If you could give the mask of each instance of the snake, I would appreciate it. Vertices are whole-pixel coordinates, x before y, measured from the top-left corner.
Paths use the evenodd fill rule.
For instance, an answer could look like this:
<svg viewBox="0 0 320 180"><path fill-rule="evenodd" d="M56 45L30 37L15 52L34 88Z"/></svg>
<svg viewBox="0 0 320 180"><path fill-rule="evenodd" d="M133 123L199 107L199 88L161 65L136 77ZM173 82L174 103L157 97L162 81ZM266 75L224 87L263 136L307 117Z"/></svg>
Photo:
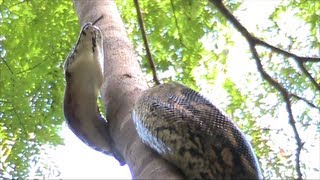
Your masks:
<svg viewBox="0 0 320 180"><path fill-rule="evenodd" d="M174 165L189 179L263 179L259 163L251 145L241 130L231 118L202 95L188 87L176 82L169 82L152 87L142 92L132 110L132 119L138 135L141 141L169 162ZM86 23L81 29L77 42L66 59L65 66L65 73L66 85L64 101L64 113L66 121L72 131L85 143L89 146L108 155L114 155L123 165L125 162L121 154L113 148L111 139L108 130L108 122L101 117L97 103L97 98L103 79L102 66L104 57L103 46L103 35L100 29L92 23Z"/></svg>

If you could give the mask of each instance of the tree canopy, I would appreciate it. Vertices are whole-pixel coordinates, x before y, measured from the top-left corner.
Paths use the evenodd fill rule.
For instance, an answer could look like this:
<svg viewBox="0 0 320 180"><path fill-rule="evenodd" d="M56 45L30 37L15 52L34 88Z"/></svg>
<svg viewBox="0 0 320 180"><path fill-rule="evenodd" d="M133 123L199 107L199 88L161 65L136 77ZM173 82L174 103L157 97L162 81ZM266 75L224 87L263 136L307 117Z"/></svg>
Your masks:
<svg viewBox="0 0 320 180"><path fill-rule="evenodd" d="M257 2L249 1L192 1L172 0L152 1L140 0L140 6L148 40L159 78L161 82L179 81L201 92L229 114L249 137L259 160L265 178L319 178L320 84L320 14L316 11L320 10L320 1L284 1ZM63 143L63 137L58 136L63 122L62 101L65 83L63 79L63 64L78 35L79 25L71 1L37 1L21 0L7 1L2 0L0 4L0 154L0 173L2 177L27 177L31 166L41 162L41 152L45 145L54 146ZM135 6L133 1L118 1L118 7L126 27L150 86L154 84L148 63ZM50 169L50 163L40 170L39 174Z"/></svg>

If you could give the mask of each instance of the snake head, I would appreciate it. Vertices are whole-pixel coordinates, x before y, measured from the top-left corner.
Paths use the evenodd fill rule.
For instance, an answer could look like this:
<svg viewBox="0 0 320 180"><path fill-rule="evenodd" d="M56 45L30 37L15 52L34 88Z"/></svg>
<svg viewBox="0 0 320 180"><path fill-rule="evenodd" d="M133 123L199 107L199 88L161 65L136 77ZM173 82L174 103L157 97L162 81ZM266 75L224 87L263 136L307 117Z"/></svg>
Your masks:
<svg viewBox="0 0 320 180"><path fill-rule="evenodd" d="M82 70L90 68L98 68L102 73L103 65L104 54L103 49L103 39L101 31L97 26L93 25L93 23L89 22L84 25L81 30L77 41L74 47L68 56L65 62L64 68L67 79L73 72L79 72L79 68Z"/></svg>
<svg viewBox="0 0 320 180"><path fill-rule="evenodd" d="M102 73L104 57L103 46L103 39L101 31L98 27L89 22L84 25L81 30L77 41L74 47L68 56L66 60L64 68L66 81L69 86L85 89L85 87L90 85L94 90L95 93L98 93L102 83L103 79L103 71Z"/></svg>

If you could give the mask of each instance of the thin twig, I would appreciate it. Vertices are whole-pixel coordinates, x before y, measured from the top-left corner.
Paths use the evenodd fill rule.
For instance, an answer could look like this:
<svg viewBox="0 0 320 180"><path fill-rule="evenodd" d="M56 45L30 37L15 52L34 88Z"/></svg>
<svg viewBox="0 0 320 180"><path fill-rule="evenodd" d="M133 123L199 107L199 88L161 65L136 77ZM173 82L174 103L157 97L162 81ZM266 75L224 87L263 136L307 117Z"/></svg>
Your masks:
<svg viewBox="0 0 320 180"><path fill-rule="evenodd" d="M176 14L175 8L172 0L170 0L172 12L173 12L173 16L175 21L175 24L177 28L179 39L180 44L184 47L184 48L189 49L184 43L183 40L183 36L181 34L180 26L179 26Z"/></svg>
<svg viewBox="0 0 320 180"><path fill-rule="evenodd" d="M298 66L300 69L307 77L316 88L319 92L320 90L320 83L319 85L316 81L304 66L303 62L299 61L296 61L298 65Z"/></svg>
<svg viewBox="0 0 320 180"><path fill-rule="evenodd" d="M103 15L102 15L91 24L94 25L103 18Z"/></svg>
<svg viewBox="0 0 320 180"><path fill-rule="evenodd" d="M156 85L159 85L160 83L159 78L158 80L156 69L149 46L148 40L147 37L143 20L141 11L138 0L134 0L135 5L137 13L139 25L140 27L143 39L146 50L147 58L151 69L153 74L153 79Z"/></svg>
<svg viewBox="0 0 320 180"><path fill-rule="evenodd" d="M3 62L4 62L8 69L11 73L12 75L13 73L13 72L9 65L8 65L6 61L2 56L1 58Z"/></svg>
<svg viewBox="0 0 320 180"><path fill-rule="evenodd" d="M312 57L305 57L299 56L290 52L283 50L268 43L259 39L255 39L257 40L257 44L261 45L270 49L273 50L273 51L283 55L287 57L290 57L296 60L297 61L304 62L302 63L307 62L320 62L320 58Z"/></svg>
<svg viewBox="0 0 320 180"><path fill-rule="evenodd" d="M28 133L26 129L19 116L15 108L16 107L13 107L13 111L18 120L20 125L21 125L22 129L22 130L28 138Z"/></svg>
<svg viewBox="0 0 320 180"><path fill-rule="evenodd" d="M42 62L41 62L37 64L32 67L25 70L21 71L15 74L18 74L16 75L20 74L30 71L36 68L42 64Z"/></svg>
<svg viewBox="0 0 320 180"><path fill-rule="evenodd" d="M320 112L320 107L317 106L308 100L295 94L290 94L290 97L293 97L299 100L302 100L303 101L311 107L314 108L318 109Z"/></svg>
<svg viewBox="0 0 320 180"><path fill-rule="evenodd" d="M9 7L10 8L11 8L18 5L22 4L26 2L28 3L30 0L24 0L26 1L22 1L14 4Z"/></svg>

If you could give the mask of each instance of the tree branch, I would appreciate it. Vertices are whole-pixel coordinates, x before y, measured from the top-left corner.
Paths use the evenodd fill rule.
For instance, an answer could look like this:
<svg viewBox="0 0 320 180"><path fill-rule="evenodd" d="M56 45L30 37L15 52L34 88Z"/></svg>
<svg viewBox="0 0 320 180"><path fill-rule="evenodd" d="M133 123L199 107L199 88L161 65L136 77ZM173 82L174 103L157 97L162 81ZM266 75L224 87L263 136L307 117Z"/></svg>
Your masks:
<svg viewBox="0 0 320 180"><path fill-rule="evenodd" d="M259 45L268 48L277 53L294 59L297 63L302 72L310 79L311 83L315 86L317 90L320 90L320 86L303 65L303 63L308 62L320 62L320 58L308 57L302 57L276 47L261 40L252 35L236 18L225 6L221 0L209 0L234 26L246 39L248 41L253 58L256 62L257 68L263 79L267 81L268 83L279 91L285 103L288 114L289 123L293 130L297 146L296 153L296 157L295 166L298 179L302 179L302 176L300 164L300 153L302 149L304 144L301 140L299 133L295 124L296 122L293 116L292 107L290 99L292 97L302 100L312 107L317 108L316 106L309 101L294 94L289 93L287 89L285 88L278 82L269 75L264 69L257 51L255 46Z"/></svg>
<svg viewBox="0 0 320 180"><path fill-rule="evenodd" d="M137 13L138 20L140 28L144 43L146 50L146 51L148 62L152 71L153 77L153 79L156 85L159 85L160 83L159 79L158 79L155 65L154 61L152 57L151 51L150 50L148 41L145 29L145 27L141 11L138 0L134 0L134 2Z"/></svg>
<svg viewBox="0 0 320 180"><path fill-rule="evenodd" d="M296 122L294 119L292 109L291 107L290 96L288 92L280 83L275 80L265 71L261 62L261 60L258 54L255 45L256 45L253 41L248 41L249 43L250 49L255 60L257 65L258 70L264 79L279 91L283 98L286 105L286 108L288 113L289 123L293 130L297 146L296 153L296 169L298 177L298 179L302 179L302 175L300 165L300 153L304 143L302 143L299 133L295 124Z"/></svg>
<svg viewBox="0 0 320 180"><path fill-rule="evenodd" d="M281 49L274 46L257 38L250 33L236 18L225 6L222 2L222 0L210 0L211 3L214 4L217 9L228 19L241 34L245 37L248 42L250 42L250 41L254 43L254 46L259 45L270 49L279 54L281 54L287 57L293 58L296 61L303 73L307 76L319 92L320 90L320 86L307 70L305 68L303 65L299 65L300 64L307 62L320 62L320 58L308 57L302 57L297 55Z"/></svg>

